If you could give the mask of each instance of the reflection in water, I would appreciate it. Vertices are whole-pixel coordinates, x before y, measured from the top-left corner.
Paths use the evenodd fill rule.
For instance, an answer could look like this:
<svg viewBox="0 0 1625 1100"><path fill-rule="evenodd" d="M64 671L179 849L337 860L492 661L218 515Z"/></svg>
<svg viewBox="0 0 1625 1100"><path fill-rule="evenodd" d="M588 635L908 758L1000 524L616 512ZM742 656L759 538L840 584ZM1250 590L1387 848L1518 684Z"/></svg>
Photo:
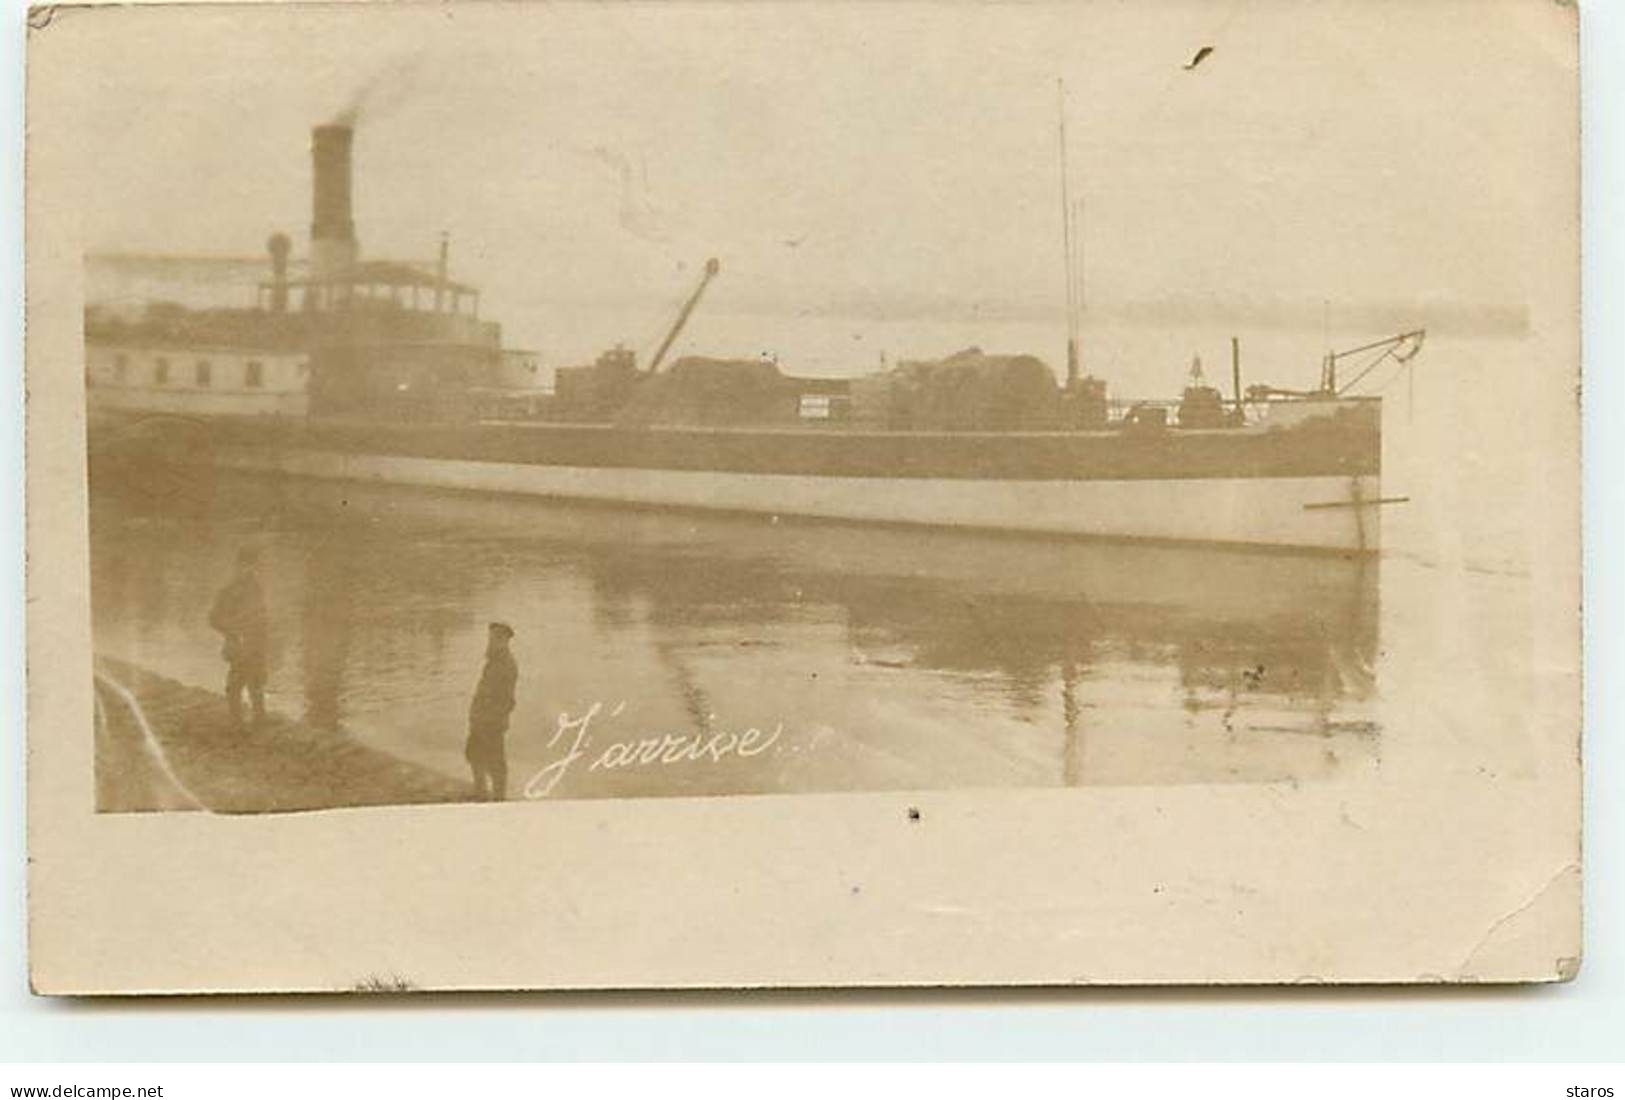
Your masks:
<svg viewBox="0 0 1625 1100"><path fill-rule="evenodd" d="M314 535L305 553L305 591L301 619L301 633L306 721L320 729L338 729L342 715L343 671L348 659L355 607L353 596L358 581L356 561L344 541L330 533Z"/></svg>
<svg viewBox="0 0 1625 1100"><path fill-rule="evenodd" d="M1376 563L1230 550L1153 547L605 509L333 484L219 476L196 490L185 506L92 487L93 601L97 650L211 688L221 672L216 645L202 618L240 543L261 542L273 622L272 705L458 776L464 723L489 618L513 622L522 679L508 747L515 784L561 758L558 717L604 702L581 759L565 769L554 797L1109 783L1242 782L1326 779L1375 762ZM728 734L751 727L783 734L757 755L592 766L609 744L671 734Z"/></svg>

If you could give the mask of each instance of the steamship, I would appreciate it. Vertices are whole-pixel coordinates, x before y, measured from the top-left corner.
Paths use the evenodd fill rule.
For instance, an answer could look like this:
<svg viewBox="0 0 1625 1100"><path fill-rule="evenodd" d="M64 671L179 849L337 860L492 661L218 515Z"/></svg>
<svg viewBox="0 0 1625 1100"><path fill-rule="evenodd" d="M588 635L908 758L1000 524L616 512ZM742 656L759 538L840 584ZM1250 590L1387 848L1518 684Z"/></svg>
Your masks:
<svg viewBox="0 0 1625 1100"><path fill-rule="evenodd" d="M1325 357L1315 390L1242 389L1237 353L1230 398L1204 380L1198 364L1178 401L1111 402L1102 380L1080 374L1074 338L1068 340L1065 383L1038 357L965 351L945 359L900 362L883 372L839 379L795 377L767 361L665 357L720 266L713 259L649 363L618 346L587 366L559 368L551 391L537 385L536 355L504 346L500 325L480 316L478 289L451 278L445 239L434 264L362 259L352 214L352 129L333 123L313 130L313 212L307 261L296 266L288 237L273 234L252 306L206 309L173 302L91 302L84 313L91 471L140 462L665 507L1131 539L1215 542L1363 554L1380 547L1381 399L1349 396L1336 380L1340 360L1357 352L1405 360L1421 346L1419 330Z"/></svg>

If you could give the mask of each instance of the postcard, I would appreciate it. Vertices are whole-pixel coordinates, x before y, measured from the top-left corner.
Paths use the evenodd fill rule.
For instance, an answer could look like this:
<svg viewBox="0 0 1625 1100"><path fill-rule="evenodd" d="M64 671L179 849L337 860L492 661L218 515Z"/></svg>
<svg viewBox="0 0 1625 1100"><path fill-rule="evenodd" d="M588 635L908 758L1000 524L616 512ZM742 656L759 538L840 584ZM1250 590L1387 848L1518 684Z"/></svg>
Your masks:
<svg viewBox="0 0 1625 1100"><path fill-rule="evenodd" d="M30 968L40 994L811 986L1547 982L1574 976L1581 953L1577 12L1543 0L1287 3L672 3L41 6L30 16L27 143Z"/></svg>

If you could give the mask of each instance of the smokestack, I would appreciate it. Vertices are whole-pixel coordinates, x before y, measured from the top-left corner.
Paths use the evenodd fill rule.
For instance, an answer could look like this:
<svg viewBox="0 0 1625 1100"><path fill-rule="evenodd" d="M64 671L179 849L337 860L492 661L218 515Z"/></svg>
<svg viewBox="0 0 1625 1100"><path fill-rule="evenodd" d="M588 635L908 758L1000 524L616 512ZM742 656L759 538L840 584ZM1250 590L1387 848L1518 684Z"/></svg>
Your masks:
<svg viewBox="0 0 1625 1100"><path fill-rule="evenodd" d="M352 214L352 157L353 128L342 124L329 124L314 128L312 135L313 173L313 218L311 226L311 251L312 273L318 279L338 277L355 265L358 251Z"/></svg>
<svg viewBox="0 0 1625 1100"><path fill-rule="evenodd" d="M1244 414L1239 344L1239 337L1231 337L1232 353L1233 391L1235 405L1234 411L1239 423Z"/></svg>
<svg viewBox="0 0 1625 1100"><path fill-rule="evenodd" d="M267 242L272 274L271 301L271 310L278 313L286 312L288 297L287 274L288 259L291 248L291 242L287 235L279 232L272 235Z"/></svg>
<svg viewBox="0 0 1625 1100"><path fill-rule="evenodd" d="M434 309L436 313L442 312L444 305L445 290L448 278L449 233L443 231L440 240L437 268L437 277L434 298Z"/></svg>

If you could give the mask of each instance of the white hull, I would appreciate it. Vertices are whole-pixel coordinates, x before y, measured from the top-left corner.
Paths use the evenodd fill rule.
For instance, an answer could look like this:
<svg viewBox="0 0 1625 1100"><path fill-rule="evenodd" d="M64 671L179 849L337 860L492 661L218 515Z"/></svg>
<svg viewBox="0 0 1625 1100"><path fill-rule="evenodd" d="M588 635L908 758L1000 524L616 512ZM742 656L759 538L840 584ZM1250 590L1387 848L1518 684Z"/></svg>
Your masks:
<svg viewBox="0 0 1625 1100"><path fill-rule="evenodd" d="M1039 481L911 478L865 478L675 470L554 466L245 447L217 451L215 461L226 467L317 478L355 480L457 490L608 502L640 506L692 508L844 520L990 529L1109 538L1228 543L1348 552L1375 552L1380 546L1378 508L1368 503L1380 499L1380 477L1239 478Z"/></svg>

